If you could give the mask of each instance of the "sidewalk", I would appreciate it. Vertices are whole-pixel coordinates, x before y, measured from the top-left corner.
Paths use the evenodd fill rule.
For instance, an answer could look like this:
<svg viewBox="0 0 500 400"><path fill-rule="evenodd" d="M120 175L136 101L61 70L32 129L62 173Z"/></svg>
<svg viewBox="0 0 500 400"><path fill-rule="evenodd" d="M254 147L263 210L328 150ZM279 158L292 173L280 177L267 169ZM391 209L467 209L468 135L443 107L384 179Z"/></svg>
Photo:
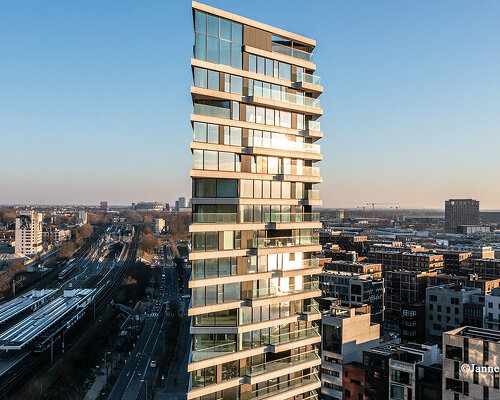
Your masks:
<svg viewBox="0 0 500 400"><path fill-rule="evenodd" d="M106 376L105 374L103 375L97 375L92 385L86 394L84 398L84 400L94 400L98 399L102 390L105 386L106 382Z"/></svg>

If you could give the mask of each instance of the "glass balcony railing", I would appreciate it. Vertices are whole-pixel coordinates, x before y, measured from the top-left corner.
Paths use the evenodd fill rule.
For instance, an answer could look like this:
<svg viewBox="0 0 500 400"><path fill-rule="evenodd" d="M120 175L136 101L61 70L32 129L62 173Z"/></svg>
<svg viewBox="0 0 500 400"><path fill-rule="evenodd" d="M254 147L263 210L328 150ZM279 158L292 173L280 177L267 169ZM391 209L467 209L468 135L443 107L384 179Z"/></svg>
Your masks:
<svg viewBox="0 0 500 400"><path fill-rule="evenodd" d="M278 271L282 273L284 272L312 268L319 267L319 261L317 258L314 258L310 259L302 260L302 262L298 263L294 263L292 262L289 264L284 268L283 267L277 268L270 271Z"/></svg>
<svg viewBox="0 0 500 400"><path fill-rule="evenodd" d="M294 77L296 82L303 82L316 85L321 85L321 77L316 75L304 73L300 74L299 74Z"/></svg>
<svg viewBox="0 0 500 400"><path fill-rule="evenodd" d="M238 223L238 213L193 213L193 223Z"/></svg>
<svg viewBox="0 0 500 400"><path fill-rule="evenodd" d="M316 327L301 330L288 333L284 333L277 335L270 334L270 344L280 344L287 343L295 341L312 337L316 337L319 336L319 329Z"/></svg>
<svg viewBox="0 0 500 400"><path fill-rule="evenodd" d="M304 363L311 360L319 359L318 351L316 350L311 351L295 355L272 361L265 363L254 365L247 367L247 371L246 375L253 376L261 375L261 374L284 368L286 368L300 363Z"/></svg>
<svg viewBox="0 0 500 400"><path fill-rule="evenodd" d="M279 140L275 140L267 138L260 138L250 137L243 139L243 147L250 147L267 148L281 150L297 151L313 153L320 153L320 145L308 143L302 143L288 140L284 139Z"/></svg>
<svg viewBox="0 0 500 400"><path fill-rule="evenodd" d="M250 392L242 392L241 397L242 400L251 400L249 399L260 400L281 393L286 392L301 386L305 386L312 383L319 382L319 378L317 370L313 369L313 372L307 375L290 379L287 381L281 381L278 383L269 385L265 387L254 390Z"/></svg>
<svg viewBox="0 0 500 400"><path fill-rule="evenodd" d="M307 61L313 62L313 54L300 50L296 49L276 43L272 42L272 51L278 53Z"/></svg>
<svg viewBox="0 0 500 400"><path fill-rule="evenodd" d="M302 312L302 314L316 314L320 313L319 305L317 301L313 300L312 299L311 304L305 306Z"/></svg>
<svg viewBox="0 0 500 400"><path fill-rule="evenodd" d="M298 236L296 237L287 237L265 238L257 238L249 239L247 243L247 248L260 248L283 247L287 247L307 245L319 244L319 236Z"/></svg>
<svg viewBox="0 0 500 400"><path fill-rule="evenodd" d="M264 217L266 221L279 223L296 222L318 222L320 219L320 213L264 213Z"/></svg>
<svg viewBox="0 0 500 400"><path fill-rule="evenodd" d="M320 191L318 190L306 190L306 198L309 200L319 200L320 198Z"/></svg>
<svg viewBox="0 0 500 400"><path fill-rule="evenodd" d="M320 168L318 167L299 166L293 165L281 165L279 169L279 173L282 174L306 176L320 176Z"/></svg>
<svg viewBox="0 0 500 400"><path fill-rule="evenodd" d="M195 103L194 106L194 114L204 115L209 116L229 119L230 117L230 109L202 104Z"/></svg>
<svg viewBox="0 0 500 400"><path fill-rule="evenodd" d="M193 223L255 223L286 222L318 222L320 219L320 213L262 213L259 215L255 215L252 213L240 213L238 216L238 213L193 213Z"/></svg>
<svg viewBox="0 0 500 400"><path fill-rule="evenodd" d="M248 290L242 290L242 299L259 299L280 296L295 294L300 293L306 293L319 290L319 282L315 280L311 282L302 283L302 285L282 287L274 287L258 289Z"/></svg>
<svg viewBox="0 0 500 400"><path fill-rule="evenodd" d="M227 354L231 353L236 352L237 346L236 342L229 342L231 343L226 343L218 345L192 351L192 356L191 358L193 362L221 356Z"/></svg>
<svg viewBox="0 0 500 400"><path fill-rule="evenodd" d="M303 105L317 108L321 108L319 99L304 96L290 93L280 90L276 90L271 88L253 87L249 87L247 91L246 90L248 96L255 96L284 102L299 105Z"/></svg>
<svg viewBox="0 0 500 400"><path fill-rule="evenodd" d="M306 124L306 129L308 130L321 131L320 122L318 121L307 121Z"/></svg>

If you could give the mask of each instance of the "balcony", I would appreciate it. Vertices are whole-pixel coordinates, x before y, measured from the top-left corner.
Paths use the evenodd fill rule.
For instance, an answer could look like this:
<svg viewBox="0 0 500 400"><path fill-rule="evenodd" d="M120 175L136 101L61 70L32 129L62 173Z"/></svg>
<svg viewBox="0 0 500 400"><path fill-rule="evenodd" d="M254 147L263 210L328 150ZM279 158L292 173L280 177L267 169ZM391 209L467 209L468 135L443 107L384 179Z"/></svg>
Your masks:
<svg viewBox="0 0 500 400"><path fill-rule="evenodd" d="M243 147L252 147L272 149L280 150L293 151L312 153L319 154L320 152L320 145L308 143L303 143L282 139L275 140L271 139L259 138L253 138L249 137L251 138L243 139Z"/></svg>
<svg viewBox="0 0 500 400"><path fill-rule="evenodd" d="M311 176L318 177L320 176L320 168L318 167L299 166L293 165L281 165L279 169L279 173L285 175Z"/></svg>
<svg viewBox="0 0 500 400"><path fill-rule="evenodd" d="M311 84L321 86L321 77L316 75L304 73L303 73L296 76L295 79L296 82L302 82Z"/></svg>
<svg viewBox="0 0 500 400"><path fill-rule="evenodd" d="M300 50L296 49L273 42L272 45L272 51L277 53L296 58L306 61L313 62L313 54Z"/></svg>
<svg viewBox="0 0 500 400"><path fill-rule="evenodd" d="M218 357L236 352L237 346L237 342L229 342L231 343L226 343L218 345L192 351L191 356L191 361L194 362L212 358Z"/></svg>
<svg viewBox="0 0 500 400"><path fill-rule="evenodd" d="M218 223L288 223L311 222L318 222L320 219L320 213L262 213L258 219L254 214L248 215L241 213L193 213L193 223L199 224L202 223L209 223L213 224Z"/></svg>
<svg viewBox="0 0 500 400"><path fill-rule="evenodd" d="M249 87L246 94L248 96L252 96L279 101L296 105L312 107L317 108L321 108L320 101L319 99L304 96L290 93L280 90L275 90L270 88L254 87Z"/></svg>
<svg viewBox="0 0 500 400"><path fill-rule="evenodd" d="M311 200L320 200L320 191L318 190L306 190L306 199Z"/></svg>
<svg viewBox="0 0 500 400"><path fill-rule="evenodd" d="M320 121L307 121L306 124L306 130L308 130L321 131Z"/></svg>
<svg viewBox="0 0 500 400"><path fill-rule="evenodd" d="M312 360L319 359L318 350L315 350L295 355L283 358L278 360L272 361L265 363L254 365L247 367L247 371L246 375L253 377L266 373L285 368L290 367L307 362Z"/></svg>
<svg viewBox="0 0 500 400"><path fill-rule="evenodd" d="M319 290L319 285L317 281L310 282L306 282L301 285L284 287L274 287L259 289L247 290L242 291L242 298L251 300L268 298L280 296L291 295L301 293L313 292Z"/></svg>
<svg viewBox="0 0 500 400"><path fill-rule="evenodd" d="M238 223L238 213L193 213L193 223Z"/></svg>
<svg viewBox="0 0 500 400"><path fill-rule="evenodd" d="M319 244L319 236L298 236L294 237L287 237L265 238L255 238L247 240L247 248L262 248L285 247L291 247L311 245Z"/></svg>
<svg viewBox="0 0 500 400"><path fill-rule="evenodd" d="M250 392L243 392L240 399L245 400L255 399L259 400L268 398L271 399L275 396L291 391L295 389L299 389L298 394L312 390L320 386L320 382L317 371L313 369L314 372L300 377L294 378L271 385L264 388L254 390ZM293 397L293 395L289 396L287 397ZM279 398L283 398L281 395Z"/></svg>
<svg viewBox="0 0 500 400"><path fill-rule="evenodd" d="M290 333L286 333L278 335L270 334L270 344L273 345L288 343L297 341L298 340L305 339L313 337L318 337L320 336L318 327L310 328L292 332Z"/></svg>
<svg viewBox="0 0 500 400"><path fill-rule="evenodd" d="M230 119L230 109L202 104L194 103L194 114L196 114L214 117Z"/></svg>
<svg viewBox="0 0 500 400"><path fill-rule="evenodd" d="M310 305L306 305L301 313L307 315L316 314L320 313L319 305L317 301L316 300L312 300Z"/></svg>

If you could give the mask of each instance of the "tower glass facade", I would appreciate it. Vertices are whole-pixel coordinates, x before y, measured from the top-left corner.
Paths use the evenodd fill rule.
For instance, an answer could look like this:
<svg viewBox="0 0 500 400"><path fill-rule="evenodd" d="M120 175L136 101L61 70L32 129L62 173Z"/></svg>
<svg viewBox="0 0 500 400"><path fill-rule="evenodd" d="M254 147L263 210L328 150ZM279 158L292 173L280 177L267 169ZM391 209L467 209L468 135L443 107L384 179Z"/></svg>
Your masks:
<svg viewBox="0 0 500 400"><path fill-rule="evenodd" d="M321 272L315 254L321 250L316 229L320 228L319 213L312 213L312 206L321 205L319 194L313 187L322 180L316 163L322 159L317 141L322 135L318 119L322 114L319 97L323 90L313 60L314 40L197 3L193 2L195 41L191 64L193 76L191 121L193 129L192 209L193 217L190 227L192 246L190 257L192 263L190 316L191 350L188 368L190 376L188 399L317 399L319 358L316 347L321 338L316 323L321 317L314 298L321 295L315 275Z"/></svg>

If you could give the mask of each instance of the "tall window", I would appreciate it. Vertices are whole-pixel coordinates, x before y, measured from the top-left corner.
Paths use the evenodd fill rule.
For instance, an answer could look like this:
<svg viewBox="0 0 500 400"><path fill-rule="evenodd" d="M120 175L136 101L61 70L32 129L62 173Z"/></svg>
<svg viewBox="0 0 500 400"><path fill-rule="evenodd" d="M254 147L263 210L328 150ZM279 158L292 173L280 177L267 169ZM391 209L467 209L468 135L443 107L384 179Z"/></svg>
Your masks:
<svg viewBox="0 0 500 400"><path fill-rule="evenodd" d="M215 16L196 11L195 14L195 58L215 63L222 64L238 68L242 68L242 44L243 28L241 24L225 20Z"/></svg>

